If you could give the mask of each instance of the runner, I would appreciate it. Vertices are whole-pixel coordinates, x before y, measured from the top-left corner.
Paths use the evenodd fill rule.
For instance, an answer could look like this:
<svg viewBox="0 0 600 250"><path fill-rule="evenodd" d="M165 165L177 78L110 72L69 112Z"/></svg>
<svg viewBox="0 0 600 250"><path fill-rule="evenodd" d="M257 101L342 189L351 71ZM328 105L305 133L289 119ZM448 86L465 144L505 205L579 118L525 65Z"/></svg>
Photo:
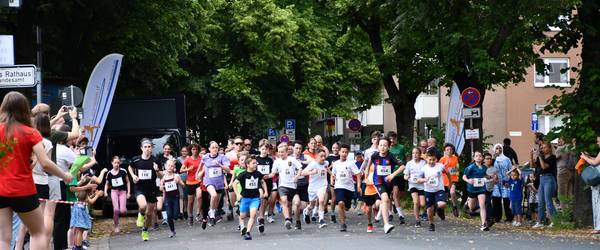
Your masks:
<svg viewBox="0 0 600 250"><path fill-rule="evenodd" d="M173 146L169 143L165 143L163 146L163 153L157 157L157 163L160 170L164 173L166 169L166 164L167 160L171 159L175 159L174 155L172 154L172 150ZM167 211L163 210L164 200L163 193L160 189L161 178L156 178L158 188L157 195L157 211L156 216L162 217L162 225L168 225L167 218ZM175 168L175 174L180 170L180 166L176 165ZM158 220L155 220L155 228L158 228Z"/></svg>
<svg viewBox="0 0 600 250"><path fill-rule="evenodd" d="M385 138L380 138L378 146L378 152L373 153L368 162L368 166L372 164L374 165L373 184L376 187L381 199L381 204L379 210L382 214L384 225L384 230L386 234L391 232L395 227L389 223L389 213L391 206L391 197L393 190L392 179L404 169L399 167L396 172L392 173L391 170L398 165L395 158L389 154L389 139Z"/></svg>
<svg viewBox="0 0 600 250"><path fill-rule="evenodd" d="M210 209L208 213L209 218L208 223L209 226L213 226L216 224L217 212L218 207L221 196L224 192L224 174L222 174L230 171L229 167L230 165L229 159L224 155L218 154L219 146L216 142L212 141L209 144L209 153L202 157L202 165L196 175L197 180L200 176L204 175L204 184L210 196Z"/></svg>
<svg viewBox="0 0 600 250"><path fill-rule="evenodd" d="M119 220L119 215L126 215L127 211L126 204L127 199L129 199L131 194L131 186L129 181L129 177L125 169L120 168L121 160L118 156L114 156L111 161L112 167L111 171L107 175L107 182L105 186L105 194L108 194L108 190L110 189L110 195L113 207L113 215L114 233L120 233Z"/></svg>
<svg viewBox="0 0 600 250"><path fill-rule="evenodd" d="M268 175L272 172L273 160L269 155L269 151L272 146L266 141L261 140L259 147L260 155L256 157L257 163L257 168L259 172L263 174L264 181L267 187L267 198L261 202L258 217L258 228L260 233L264 233L264 215L267 210L268 214L267 218L270 223L273 223L273 211L277 196L277 192L276 187L274 189L274 184L273 179Z"/></svg>
<svg viewBox="0 0 600 250"><path fill-rule="evenodd" d="M432 151L426 153L427 157L427 165L423 169L424 174L424 178L419 179L418 182L425 183L424 186L426 205L429 223L429 231L435 231L435 226L433 222L434 216L434 210L437 206L437 209L445 209L447 197L444 191L443 181L441 175L444 174L449 175L442 164L437 163L436 152Z"/></svg>
<svg viewBox="0 0 600 250"><path fill-rule="evenodd" d="M231 151L227 152L226 157L228 158L230 163L229 167L229 171L225 171L225 178L226 183L230 183L233 179L231 173L236 165L238 165L238 155L242 152L242 148L244 143L241 136L236 136L233 141L233 146ZM229 214L227 214L227 220L229 221L233 220L233 206L237 200L235 193L232 187L226 188L228 200ZM220 209L223 206L219 206Z"/></svg>
<svg viewBox="0 0 600 250"><path fill-rule="evenodd" d="M160 188L163 193L163 197L165 198L165 202L167 215L167 220L171 233L170 231L169 237L171 238L176 235L174 224L174 220L179 210L179 192L177 186L183 186L185 185L181 179L181 177L175 173L176 160L172 159L168 159L166 163L165 170L165 174L162 179L160 184Z"/></svg>
<svg viewBox="0 0 600 250"><path fill-rule="evenodd" d="M256 214L261 202L261 198L266 198L268 191L266 184L263 180L263 174L257 171L257 161L255 156L249 156L245 161L247 169L238 175L233 186L241 194L240 209L240 220L241 234L245 240L251 240L252 238L250 232L256 219ZM245 225L244 220L248 215L250 215L248 219L247 225ZM239 160L243 160L241 156Z"/></svg>
<svg viewBox="0 0 600 250"><path fill-rule="evenodd" d="M359 174L360 170L356 166L353 161L347 160L350 148L349 145L341 145L340 150L340 160L334 162L332 167L331 182L333 184L336 195L336 204L338 204L338 209L341 224L340 231L345 232L347 231L346 218L346 211L350 209L353 196L356 184L352 176ZM389 233L387 229L385 233Z"/></svg>
<svg viewBox="0 0 600 250"><path fill-rule="evenodd" d="M364 158L363 165L362 163L361 168L360 168L362 172L365 172L366 167L368 167L367 163L368 164L370 159L373 154L374 153L378 151L378 148L379 140L381 137L381 132L377 131L373 131L371 134L371 147L367 149L363 152ZM376 222L379 222L379 219L381 216L380 210L378 210L379 205L378 201L375 205L375 209L379 211L379 212L376 213L375 218ZM363 178L363 182L367 182L367 178ZM381 198L379 196L378 199L374 200L374 202L379 199Z"/></svg>
<svg viewBox="0 0 600 250"><path fill-rule="evenodd" d="M444 145L444 155L439 161L439 163L443 164L445 168L450 174L451 178L450 179L445 175L443 175L444 186L446 191L447 195L449 194L453 205L452 210L454 216L457 217L459 216L458 201L458 197L456 191L456 184L459 178L459 160L456 154L455 147L453 144L448 143Z"/></svg>
<svg viewBox="0 0 600 250"><path fill-rule="evenodd" d="M486 219L487 219L485 186L486 180L485 178L487 169L485 165L483 165L483 154L479 151L475 151L473 157L474 162L465 169L462 178L467 184L468 197L470 198L468 205L471 212L475 210L477 205L476 203L477 201L480 209L481 228L479 229L482 231L489 231L489 227L487 226Z"/></svg>
<svg viewBox="0 0 600 250"><path fill-rule="evenodd" d="M296 193L296 183L301 172L300 171L302 167L300 162L293 158L288 156L287 151L288 147L286 143L281 143L278 147L279 158L274 161L272 171L270 175L271 178L277 174L279 174L279 184L278 191L280 198L280 202L283 209L283 215L285 219L285 225L286 229L290 230L292 226L291 207L291 203Z"/></svg>
<svg viewBox="0 0 600 250"><path fill-rule="evenodd" d="M187 201L187 211L188 225L192 226L194 222L194 203L197 199L198 205L198 212L196 217L200 219L200 213L202 205L202 193L200 188L201 182L200 178L197 178L197 173L202 170L200 166L203 158L199 153L200 146L194 143L187 147L191 150L191 155L184 160L181 170L182 173L186 173L187 176L185 184L185 192L188 196ZM202 222L203 227L205 227L206 222L204 219Z"/></svg>
<svg viewBox="0 0 600 250"><path fill-rule="evenodd" d="M180 198L180 210L178 215L178 219L183 220L187 220L188 219L187 210L187 195L186 188L187 187L183 186L184 187L178 186ZM187 172L180 171L183 165L183 163L188 156L189 154L189 148L187 145L182 147L180 150L180 155L181 156L177 157L179 168L178 172L183 182L186 183L187 181ZM204 155L201 152L200 155Z"/></svg>
<svg viewBox="0 0 600 250"><path fill-rule="evenodd" d="M309 198L310 202L308 207L304 210L310 211L317 207L318 210L319 228L323 228L327 226L324 220L324 213L327 201L326 197L328 189L328 184L327 177L329 172L328 167L329 163L325 160L326 152L322 150L319 150L315 161L310 162L308 166L302 171L301 176L310 176L310 181L308 189Z"/></svg>
<svg viewBox="0 0 600 250"><path fill-rule="evenodd" d="M327 176L328 186L332 185L328 182L331 180L331 173L330 169L332 165L332 163L340 159L339 150L339 143L335 142L332 146L332 154L328 155L326 159L328 163L328 171ZM327 194L327 200L330 200L331 206L331 223L337 223L335 215L335 209L336 205L335 200L335 192L333 187L330 187ZM325 213L328 213L327 206L325 208ZM326 149L325 152L327 153ZM314 210L313 213L314 215Z"/></svg>
<svg viewBox="0 0 600 250"><path fill-rule="evenodd" d="M310 224L310 213L305 209L309 201L309 196L308 192L309 180L303 176L299 175L297 183L297 191L292 203L292 211L295 216L296 222L295 229L300 230L301 228L301 221L300 216L303 215L305 223ZM294 144L294 153L293 157L301 163L302 169L301 171L306 168L306 166L316 158L316 142L312 148L309 147L305 152L301 141L296 141Z"/></svg>
<svg viewBox="0 0 600 250"><path fill-rule="evenodd" d="M402 168L398 175L394 177L392 181L393 187L393 200L395 207L395 211L398 215L400 224L405 224L405 220L404 215L401 208L401 199L404 195L406 190L406 181L404 178L404 172L406 156L406 151L403 144L398 143L397 133L393 131L388 131L387 136L390 140L390 147L389 151L391 155L395 158L398 163L398 165L391 171L395 173L398 169ZM392 218L391 213L390 215L390 221Z"/></svg>
<svg viewBox="0 0 600 250"><path fill-rule="evenodd" d="M413 148L411 155L411 160L407 163L404 176L405 180L408 180L409 186L409 191L411 194L413 205L413 211L415 218L415 227L421 227L421 222L419 212L421 208L425 210L425 198L424 187L423 183L419 183L417 180L423 178L423 169L425 166L426 162L420 158L421 154L420 148Z"/></svg>
<svg viewBox="0 0 600 250"><path fill-rule="evenodd" d="M147 138L141 139L141 148L142 154L133 158L129 167L128 166L129 172L135 184L135 194L140 213L138 215L137 224L143 226L141 236L143 241L148 241L149 237L148 228L153 225L152 220L156 205L157 200L156 189L156 184L155 180L160 173L155 157L152 156L153 145L151 140Z"/></svg>
<svg viewBox="0 0 600 250"><path fill-rule="evenodd" d="M230 182L226 184L226 187L232 187L237 197L236 206L240 209L238 205L242 197L240 196L241 188L239 187L240 183L234 184L237 178L241 173L245 172L247 168L246 161L246 160L248 156L248 152L247 151L243 151L239 154L238 159L238 165L235 166L233 171L231 171L233 177ZM238 221L241 223L239 227L238 226L238 230L242 230L243 220L241 217L238 217ZM239 216L239 211L238 209L237 213ZM238 186L237 188L234 186Z"/></svg>

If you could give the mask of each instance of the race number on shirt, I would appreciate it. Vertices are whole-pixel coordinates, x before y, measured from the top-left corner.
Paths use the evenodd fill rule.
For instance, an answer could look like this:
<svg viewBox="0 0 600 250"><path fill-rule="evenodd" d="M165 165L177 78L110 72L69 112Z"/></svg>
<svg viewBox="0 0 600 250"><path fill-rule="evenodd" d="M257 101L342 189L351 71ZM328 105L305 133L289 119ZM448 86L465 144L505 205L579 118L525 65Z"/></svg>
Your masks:
<svg viewBox="0 0 600 250"><path fill-rule="evenodd" d="M485 184L485 179L483 178L476 178L472 179L474 180L473 186L476 187L483 187Z"/></svg>
<svg viewBox="0 0 600 250"><path fill-rule="evenodd" d="M222 172L221 168L210 168L209 171L209 177L212 178L218 177L222 176Z"/></svg>
<svg viewBox="0 0 600 250"><path fill-rule="evenodd" d="M377 170L378 170L377 174L380 176L384 176L392 174L391 173L391 169L389 165L379 165Z"/></svg>
<svg viewBox="0 0 600 250"><path fill-rule="evenodd" d="M456 175L454 176L458 175L459 171L458 173L458 168L451 168L450 167L449 172L451 175Z"/></svg>
<svg viewBox="0 0 600 250"><path fill-rule="evenodd" d="M170 182L165 182L165 190L168 192L173 191L177 189L177 186L175 182L173 181L168 181Z"/></svg>
<svg viewBox="0 0 600 250"><path fill-rule="evenodd" d="M119 187L123 185L124 184L123 181L122 177L119 177L111 180L112 187Z"/></svg>
<svg viewBox="0 0 600 250"><path fill-rule="evenodd" d="M150 180L152 176L152 170L145 170L141 169L138 171L139 175L139 179L144 180Z"/></svg>
<svg viewBox="0 0 600 250"><path fill-rule="evenodd" d="M427 183L429 184L427 185L434 186L438 186L439 181L438 178L432 178L430 179L429 179Z"/></svg>
<svg viewBox="0 0 600 250"><path fill-rule="evenodd" d="M321 177L325 177L327 173L327 171L323 169L323 170L320 171L320 175Z"/></svg>
<svg viewBox="0 0 600 250"><path fill-rule="evenodd" d="M409 180L410 182L416 184L418 181L418 177L416 176L411 176L411 178Z"/></svg>
<svg viewBox="0 0 600 250"><path fill-rule="evenodd" d="M344 179L348 178L348 175L346 171L341 171L337 173L337 178L340 179Z"/></svg>
<svg viewBox="0 0 600 250"><path fill-rule="evenodd" d="M258 170L261 174L266 175L270 173L269 169L269 165L258 165Z"/></svg>
<svg viewBox="0 0 600 250"><path fill-rule="evenodd" d="M248 189L258 189L258 179L250 178L245 180L245 188Z"/></svg>

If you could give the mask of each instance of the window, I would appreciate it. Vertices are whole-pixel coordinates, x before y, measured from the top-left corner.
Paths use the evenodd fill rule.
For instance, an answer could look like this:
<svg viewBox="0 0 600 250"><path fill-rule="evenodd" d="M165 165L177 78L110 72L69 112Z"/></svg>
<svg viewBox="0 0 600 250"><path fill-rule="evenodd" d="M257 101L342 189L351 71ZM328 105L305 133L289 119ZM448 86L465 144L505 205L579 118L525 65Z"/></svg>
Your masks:
<svg viewBox="0 0 600 250"><path fill-rule="evenodd" d="M564 124L562 120L565 116L563 115L558 116L554 115L543 114L538 116L538 131L544 133L542 134L547 134L553 129L557 127L563 126Z"/></svg>
<svg viewBox="0 0 600 250"><path fill-rule="evenodd" d="M568 70L569 66L569 58L549 58L544 60L545 68L544 72L537 72L534 66L534 70L535 74L534 85L536 87L545 87L549 86L566 87L570 87L569 79L570 81L569 73L571 72Z"/></svg>

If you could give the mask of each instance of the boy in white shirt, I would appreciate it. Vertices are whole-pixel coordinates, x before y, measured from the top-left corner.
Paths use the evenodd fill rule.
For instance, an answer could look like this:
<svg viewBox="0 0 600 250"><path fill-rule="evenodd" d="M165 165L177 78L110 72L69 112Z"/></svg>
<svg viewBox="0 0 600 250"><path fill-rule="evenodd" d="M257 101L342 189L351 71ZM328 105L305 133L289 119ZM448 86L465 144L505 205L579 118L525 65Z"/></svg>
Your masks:
<svg viewBox="0 0 600 250"><path fill-rule="evenodd" d="M280 198L280 202L283 209L283 214L285 218L285 226L288 230L292 228L291 203L296 193L297 184L296 184L301 173L302 167L301 163L295 159L288 156L287 143L281 143L278 147L278 157L274 162L272 171L269 178L273 178L277 174L279 174L279 183L278 191Z"/></svg>
<svg viewBox="0 0 600 250"><path fill-rule="evenodd" d="M445 170L444 165L437 163L437 158L434 151L428 151L426 155L427 165L423 169L424 178L418 180L419 183L424 183L425 198L428 217L430 225L429 231L435 231L435 225L433 224L434 212L434 208L441 209L445 209L447 199L442 178L442 174L447 174L449 179L451 178L450 174Z"/></svg>
<svg viewBox="0 0 600 250"><path fill-rule="evenodd" d="M325 160L326 156L326 151L319 149L315 161L311 161L308 165L302 172L301 176L310 176L310 180L308 190L309 198L310 202L307 210L310 211L314 208L318 206L319 225L319 229L327 226L324 220L324 212L326 204L326 197L328 189L328 185L327 176L329 172L328 166L328 162Z"/></svg>
<svg viewBox="0 0 600 250"><path fill-rule="evenodd" d="M354 162L347 159L350 147L345 144L340 146L340 160L336 161L332 165L332 169L331 182L334 187L336 202L338 205L338 214L341 225L340 232L347 232L346 217L345 212L351 207L351 203L354 193L356 184L352 176L359 174L360 171Z"/></svg>

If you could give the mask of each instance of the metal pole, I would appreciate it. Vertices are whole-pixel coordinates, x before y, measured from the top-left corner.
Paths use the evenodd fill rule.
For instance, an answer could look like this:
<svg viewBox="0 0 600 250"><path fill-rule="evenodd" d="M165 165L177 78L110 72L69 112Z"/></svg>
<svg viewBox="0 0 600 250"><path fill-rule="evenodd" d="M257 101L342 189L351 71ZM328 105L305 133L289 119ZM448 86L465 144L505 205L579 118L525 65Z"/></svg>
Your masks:
<svg viewBox="0 0 600 250"><path fill-rule="evenodd" d="M471 155L471 157L473 157L474 149L474 143L472 138L470 141ZM471 118L469 119L470 123L470 129L473 129L473 118Z"/></svg>
<svg viewBox="0 0 600 250"><path fill-rule="evenodd" d="M36 25L34 27L36 35L36 58L37 70L36 74L37 74L38 83L36 86L36 98L37 104L42 103L42 32L40 27Z"/></svg>

